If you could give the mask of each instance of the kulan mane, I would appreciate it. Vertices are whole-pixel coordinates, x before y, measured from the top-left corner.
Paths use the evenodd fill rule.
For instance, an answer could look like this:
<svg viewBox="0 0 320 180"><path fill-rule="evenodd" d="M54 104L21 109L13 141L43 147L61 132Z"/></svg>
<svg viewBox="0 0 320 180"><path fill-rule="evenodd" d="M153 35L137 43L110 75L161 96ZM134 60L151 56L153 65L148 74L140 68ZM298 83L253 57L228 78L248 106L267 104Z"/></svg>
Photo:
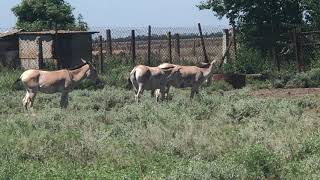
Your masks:
<svg viewBox="0 0 320 180"><path fill-rule="evenodd" d="M88 64L89 63L84 63L79 65L78 65L72 68L67 69L69 70L75 70L80 68Z"/></svg>

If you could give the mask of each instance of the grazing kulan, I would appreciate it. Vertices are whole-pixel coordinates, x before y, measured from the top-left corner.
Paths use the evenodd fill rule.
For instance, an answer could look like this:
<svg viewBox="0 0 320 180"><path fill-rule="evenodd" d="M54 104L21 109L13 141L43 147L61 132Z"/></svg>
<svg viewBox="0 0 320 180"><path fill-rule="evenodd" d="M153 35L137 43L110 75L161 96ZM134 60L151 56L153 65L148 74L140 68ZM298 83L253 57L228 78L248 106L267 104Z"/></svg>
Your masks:
<svg viewBox="0 0 320 180"><path fill-rule="evenodd" d="M48 94L54 93L61 92L61 97L60 104L61 108L66 108L68 105L68 95L73 89L77 83L86 78L98 82L98 76L95 68L89 63L84 60L81 61L84 63L72 69L66 69L54 71L48 71L38 70L34 69L26 70L15 83L21 81L26 90L26 94L23 100L23 105L25 109L32 108L36 95L39 91Z"/></svg>
<svg viewBox="0 0 320 180"><path fill-rule="evenodd" d="M144 90L150 90L151 92L151 96L154 96L155 90L159 88L159 94L161 94L161 96L156 96L156 100L159 101L159 98L163 99L164 97L165 89L167 81L167 77L171 74L171 70L175 67L166 67L162 68L158 67L151 67L143 65L138 65L131 71L129 79L132 84L133 87L136 95L135 96L136 101L139 102L139 101L141 94L143 94Z"/></svg>
<svg viewBox="0 0 320 180"><path fill-rule="evenodd" d="M170 76L168 78L167 86L165 89L165 94L168 94L171 85L172 86L176 88L184 88L191 87L191 94L190 96L191 100L194 96L194 94L199 94L199 89L203 82L204 82L211 79L216 67L215 65L216 61L212 61L211 63L206 65L206 68L203 64L203 67L191 66L181 66L177 65L172 71Z"/></svg>

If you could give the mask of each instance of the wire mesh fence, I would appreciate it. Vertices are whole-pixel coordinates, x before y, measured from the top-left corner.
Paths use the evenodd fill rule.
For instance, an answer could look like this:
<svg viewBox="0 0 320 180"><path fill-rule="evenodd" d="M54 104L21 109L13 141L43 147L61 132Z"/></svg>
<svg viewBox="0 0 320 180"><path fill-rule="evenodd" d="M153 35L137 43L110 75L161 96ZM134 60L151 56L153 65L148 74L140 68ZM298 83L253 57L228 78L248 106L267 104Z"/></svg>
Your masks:
<svg viewBox="0 0 320 180"><path fill-rule="evenodd" d="M316 66L319 68L320 66L316 62L320 60L320 49L319 51L320 43L320 31L311 31L302 33L301 32L299 48L301 49L298 55L301 57L299 58L303 60L302 64L304 69L308 67L304 67L308 65L312 67Z"/></svg>
<svg viewBox="0 0 320 180"><path fill-rule="evenodd" d="M189 27L165 28L161 27L127 28L107 28L109 27L91 28L90 30L100 32L93 37L93 58L98 60L100 52L100 43L99 36L102 36L102 51L105 56L111 55L114 56L119 56L125 59L125 62L131 63L134 59L135 64L149 64L150 60L152 65L155 65L164 62L180 63L185 64L196 63L205 61L205 55L201 41L198 27ZM202 30L206 52L209 60L212 60L218 57L222 56L223 29L209 26L202 27ZM106 38L108 37L107 29L111 32L111 39ZM134 33L134 41L132 33ZM110 48L113 51L110 53ZM111 45L113 47L107 47Z"/></svg>
<svg viewBox="0 0 320 180"><path fill-rule="evenodd" d="M244 49L242 45L247 43L241 37L241 32L232 31L231 28L208 26L202 26L200 31L199 26L189 27L147 27L90 27L88 31L96 33L88 35L90 39L76 37L71 39L79 39L78 43L74 43L65 40L55 44L54 37L50 38L40 34L42 41L42 52L39 54L39 43L34 39L23 39L21 35L16 36L13 32L20 33L12 28L0 28L0 65L5 66L14 67L21 66L24 68L35 68L39 67L39 58L43 60L45 67L54 66L58 69L60 55L56 55L57 48L69 57L83 53L88 54L97 65L101 64L101 58L103 61L115 57L119 57L120 63L135 64L145 64L154 66L164 62L169 62L179 64L197 64L200 62L211 61L216 59L220 59L225 55L229 44L234 44L229 50L227 59L236 60L236 49ZM320 53L318 49L320 44L320 32L312 29L305 30L291 25L282 26L267 38L265 33L256 34L248 38L255 40L267 39L262 41L262 45L268 45L270 51L267 55L270 63L281 68L286 66L286 64L295 63L302 69L311 64L317 59L320 61ZM80 47L79 44L88 44L88 46ZM264 30L271 31L268 25ZM255 29L254 24L249 27ZM69 63L69 67L76 63ZM273 41L274 36L279 38ZM41 54L41 58L37 56Z"/></svg>

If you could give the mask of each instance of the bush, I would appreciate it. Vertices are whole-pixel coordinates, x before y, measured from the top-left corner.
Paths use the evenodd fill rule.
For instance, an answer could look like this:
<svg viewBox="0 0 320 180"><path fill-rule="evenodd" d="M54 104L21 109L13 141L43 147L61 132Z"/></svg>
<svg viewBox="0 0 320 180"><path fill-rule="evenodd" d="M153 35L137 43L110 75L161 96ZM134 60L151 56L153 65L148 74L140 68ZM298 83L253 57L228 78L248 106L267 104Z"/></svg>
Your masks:
<svg viewBox="0 0 320 180"><path fill-rule="evenodd" d="M248 175L247 179L274 179L278 177L279 171L279 161L277 157L271 152L268 149L261 145L254 145L247 148L245 148L239 152L235 159L238 163L243 164Z"/></svg>
<svg viewBox="0 0 320 180"><path fill-rule="evenodd" d="M286 72L278 73L275 78L274 83L274 87L277 88L315 88L320 87L320 68L315 68L317 69L311 69L310 71L294 74L290 72Z"/></svg>
<svg viewBox="0 0 320 180"><path fill-rule="evenodd" d="M313 69L312 69L308 72L307 73L308 77L309 75L310 81L310 86L313 87L320 87L320 68L315 68Z"/></svg>
<svg viewBox="0 0 320 180"><path fill-rule="evenodd" d="M268 64L270 64L265 56L261 55L263 54L257 50L244 47L238 50L237 59L234 63L234 71L238 73L242 73L251 74L260 73L268 71L270 68ZM226 67L229 69L230 69L230 67Z"/></svg>
<svg viewBox="0 0 320 180"><path fill-rule="evenodd" d="M319 51L318 49L314 51L311 59L311 68L320 68L320 49Z"/></svg>
<svg viewBox="0 0 320 180"><path fill-rule="evenodd" d="M288 88L306 88L310 87L310 78L307 73L301 73L297 74L290 80L286 83L285 87Z"/></svg>
<svg viewBox="0 0 320 180"><path fill-rule="evenodd" d="M224 91L229 91L234 89L231 84L230 84L225 81L213 81L211 85L205 88L206 91L209 92L221 90Z"/></svg>
<svg viewBox="0 0 320 180"><path fill-rule="evenodd" d="M107 58L105 61L105 66L104 64L105 70L106 71L99 75L100 79L102 80L102 84L110 87L111 86L123 88L127 88L128 84L128 80L130 73L133 68L133 66L132 64L124 63L121 58L115 57L111 57L113 58Z"/></svg>

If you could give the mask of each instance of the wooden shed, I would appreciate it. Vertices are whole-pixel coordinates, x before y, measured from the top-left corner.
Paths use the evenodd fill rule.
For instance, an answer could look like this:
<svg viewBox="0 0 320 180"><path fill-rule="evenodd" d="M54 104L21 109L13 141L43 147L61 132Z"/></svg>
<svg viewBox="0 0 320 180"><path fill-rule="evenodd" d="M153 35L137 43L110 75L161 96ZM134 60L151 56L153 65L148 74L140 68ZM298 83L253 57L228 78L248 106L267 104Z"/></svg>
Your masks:
<svg viewBox="0 0 320 180"><path fill-rule="evenodd" d="M1 33L0 34L0 65L10 67L14 67L14 68L19 66L19 50L18 37L19 36L15 35L23 30L11 30L13 31L9 31Z"/></svg>
<svg viewBox="0 0 320 180"><path fill-rule="evenodd" d="M60 30L58 31L26 32L22 31L11 33L1 38L7 38L8 43L9 41L15 42L18 55L20 62L22 68L26 69L37 68L35 69L41 68L41 65L44 65L44 68L48 68L48 67L56 69L73 67L81 63L81 58L88 60L92 60L92 34L99 32L77 31L64 31Z"/></svg>
<svg viewBox="0 0 320 180"><path fill-rule="evenodd" d="M60 68L69 68L77 65L81 63L81 58L88 60L92 60L92 34L96 33L98 32L76 31L45 31L41 32L22 32L18 33L19 39L19 58L20 58L22 67L27 69L32 68L39 68L39 64L38 59L39 50L38 39L42 42L42 53L44 61L44 65L47 66L47 64L52 64Z"/></svg>

